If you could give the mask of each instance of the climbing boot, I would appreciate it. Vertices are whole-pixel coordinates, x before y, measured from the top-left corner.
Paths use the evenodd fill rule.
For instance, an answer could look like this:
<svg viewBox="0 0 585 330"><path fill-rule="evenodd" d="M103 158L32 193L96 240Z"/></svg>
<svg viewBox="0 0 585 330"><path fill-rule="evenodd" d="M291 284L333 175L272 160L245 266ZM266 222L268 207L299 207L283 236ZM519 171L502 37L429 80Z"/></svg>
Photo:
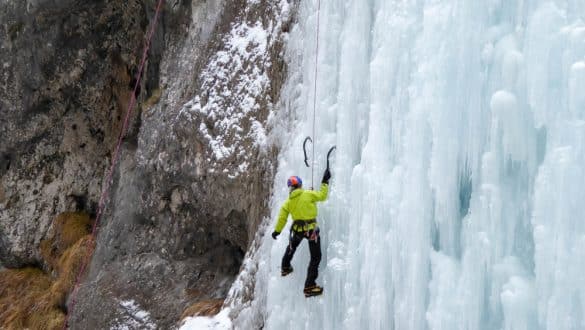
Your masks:
<svg viewBox="0 0 585 330"><path fill-rule="evenodd" d="M305 297L309 297L321 295L323 292L323 288L317 285L312 285L314 286L305 287L304 290Z"/></svg>
<svg viewBox="0 0 585 330"><path fill-rule="evenodd" d="M288 275L289 274L293 272L293 268L292 266L290 267L283 267L281 270L281 276L283 276L283 277Z"/></svg>

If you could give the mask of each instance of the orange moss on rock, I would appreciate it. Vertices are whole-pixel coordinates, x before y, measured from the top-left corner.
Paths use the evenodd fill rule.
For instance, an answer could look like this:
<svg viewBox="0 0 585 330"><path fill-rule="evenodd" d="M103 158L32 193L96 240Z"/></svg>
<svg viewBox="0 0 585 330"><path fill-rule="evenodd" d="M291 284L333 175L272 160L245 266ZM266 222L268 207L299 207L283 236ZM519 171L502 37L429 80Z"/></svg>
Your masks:
<svg viewBox="0 0 585 330"><path fill-rule="evenodd" d="M64 313L60 310L59 306L49 306L43 302L42 298L45 293L50 290L52 279L40 269L29 267L20 269L11 269L0 272L0 328L5 329L57 329L63 327L64 317Z"/></svg>
<svg viewBox="0 0 585 330"><path fill-rule="evenodd" d="M88 214L76 212L66 212L58 215L53 224L53 239L57 249L61 251L61 252L70 247L84 236L90 233L92 223Z"/></svg>
<svg viewBox="0 0 585 330"><path fill-rule="evenodd" d="M91 227L91 221L88 215L81 213L62 213L56 218L48 239L42 241L40 247L41 253L47 266L52 272L53 276L48 275L40 269L30 267L26 268L5 270L0 272L0 329L62 329L65 319L65 314L63 310L67 297L71 293L81 266L95 245L89 231Z"/></svg>
<svg viewBox="0 0 585 330"><path fill-rule="evenodd" d="M181 320L187 317L198 316L212 316L218 314L224 302L224 299L210 299L206 300L200 301L188 307L183 313L181 317Z"/></svg>
<svg viewBox="0 0 585 330"><path fill-rule="evenodd" d="M145 100L141 106L142 111L147 111L151 109L154 105L158 103L162 95L163 90L162 88L158 88L154 90L153 90L150 97L146 100Z"/></svg>

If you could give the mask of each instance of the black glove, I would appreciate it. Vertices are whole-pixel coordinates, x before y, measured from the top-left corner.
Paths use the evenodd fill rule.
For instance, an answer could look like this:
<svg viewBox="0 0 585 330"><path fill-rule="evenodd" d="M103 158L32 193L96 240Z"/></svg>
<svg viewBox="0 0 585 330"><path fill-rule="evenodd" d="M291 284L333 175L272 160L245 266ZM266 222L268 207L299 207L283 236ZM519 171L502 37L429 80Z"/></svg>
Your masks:
<svg viewBox="0 0 585 330"><path fill-rule="evenodd" d="M328 168L327 168L324 173L322 181L322 183L328 184L331 177L331 174Z"/></svg>
<svg viewBox="0 0 585 330"><path fill-rule="evenodd" d="M272 237L275 241L277 238L280 234L280 232L273 231L275 232L272 233Z"/></svg>

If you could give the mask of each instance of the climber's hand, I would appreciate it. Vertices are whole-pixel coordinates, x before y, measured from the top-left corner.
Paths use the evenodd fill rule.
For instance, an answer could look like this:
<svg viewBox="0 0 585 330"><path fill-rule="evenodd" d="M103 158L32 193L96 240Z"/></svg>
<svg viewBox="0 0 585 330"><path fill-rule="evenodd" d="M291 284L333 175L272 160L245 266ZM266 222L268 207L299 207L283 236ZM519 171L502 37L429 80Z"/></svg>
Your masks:
<svg viewBox="0 0 585 330"><path fill-rule="evenodd" d="M331 173L330 173L329 169L326 169L323 175L322 183L328 184L331 177Z"/></svg>

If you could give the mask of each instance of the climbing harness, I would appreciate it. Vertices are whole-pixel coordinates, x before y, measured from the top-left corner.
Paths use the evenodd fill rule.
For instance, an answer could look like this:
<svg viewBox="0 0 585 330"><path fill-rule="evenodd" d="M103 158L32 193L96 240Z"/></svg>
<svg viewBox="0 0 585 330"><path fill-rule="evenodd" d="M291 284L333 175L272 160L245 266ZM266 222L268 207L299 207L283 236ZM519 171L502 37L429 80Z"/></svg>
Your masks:
<svg viewBox="0 0 585 330"><path fill-rule="evenodd" d="M294 220L292 225L291 227L291 231L298 232L309 232L308 227L311 223L312 224L316 223L316 219L311 219L309 220Z"/></svg>
<svg viewBox="0 0 585 330"><path fill-rule="evenodd" d="M136 102L136 97L151 43L157 24L159 16L164 0L158 0L152 25L147 37L138 71L136 75L134 89L129 101L125 117L114 152L112 160L101 195L96 216L91 233L90 245L94 243L99 222L104 209L106 200L113 177L113 174L119 158L122 141L127 132L131 115ZM69 298L70 302L63 326L63 330L67 328L70 316L73 312L76 302L76 296L81 279L92 256L95 249L91 248L85 259L80 266L73 289Z"/></svg>

